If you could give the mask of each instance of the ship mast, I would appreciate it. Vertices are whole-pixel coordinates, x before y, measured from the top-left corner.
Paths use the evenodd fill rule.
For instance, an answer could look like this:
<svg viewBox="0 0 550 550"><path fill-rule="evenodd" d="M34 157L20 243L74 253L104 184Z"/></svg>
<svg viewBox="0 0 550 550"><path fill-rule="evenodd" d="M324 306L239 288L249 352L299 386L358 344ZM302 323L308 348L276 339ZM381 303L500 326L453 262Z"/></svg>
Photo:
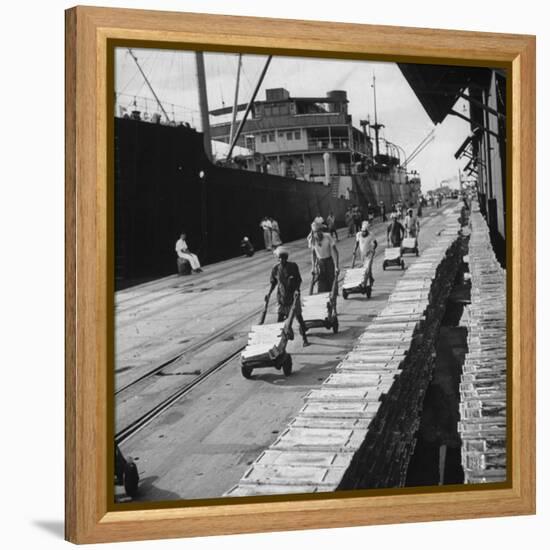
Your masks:
<svg viewBox="0 0 550 550"><path fill-rule="evenodd" d="M239 54L238 59L237 73L235 90L233 110L232 119L230 130L230 136L229 143L232 143L234 135L235 129L237 112L238 102L239 89L241 68L242 62L242 54Z"/></svg>
<svg viewBox="0 0 550 550"><path fill-rule="evenodd" d="M377 118L377 114L376 91L376 79L373 71L373 83L372 85L374 97L374 110L375 124L370 126L374 130L375 134L376 156L380 155L379 146L379 130L385 126L378 123Z"/></svg>
<svg viewBox="0 0 550 550"><path fill-rule="evenodd" d="M160 100L156 94L152 86L140 65L137 58L133 52L132 49L128 48L128 51L135 62L137 67L154 97L159 107L163 113L167 121L170 122L170 119L162 104Z"/></svg>
<svg viewBox="0 0 550 550"><path fill-rule="evenodd" d="M269 55L262 71L250 100L247 106L246 110L237 130L231 141L230 147L227 155L226 162L230 159L234 148L244 127L247 118L251 110L256 97L264 78L270 63L272 59L272 55Z"/></svg>
<svg viewBox="0 0 550 550"><path fill-rule="evenodd" d="M203 140L204 150L209 160L212 161L212 146L211 142L208 105L206 86L206 82L203 51L196 51L195 54L196 61L197 79L200 112L201 116L201 123L203 135Z"/></svg>

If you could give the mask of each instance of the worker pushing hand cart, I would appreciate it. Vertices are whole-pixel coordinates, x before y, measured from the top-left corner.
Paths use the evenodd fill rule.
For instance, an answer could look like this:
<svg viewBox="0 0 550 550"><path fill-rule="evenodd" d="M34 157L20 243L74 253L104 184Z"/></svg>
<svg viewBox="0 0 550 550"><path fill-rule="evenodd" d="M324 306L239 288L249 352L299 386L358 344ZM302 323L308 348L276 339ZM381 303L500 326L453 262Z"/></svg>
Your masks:
<svg viewBox="0 0 550 550"><path fill-rule="evenodd" d="M361 227L361 231L357 233L355 247L353 252L351 269L346 270L342 287L342 297L347 300L348 295L355 293L366 294L368 299L371 297L374 280L372 273L372 267L375 251L378 245L377 241L369 230L370 222L364 221ZM355 268L358 251L360 254L361 267Z"/></svg>
<svg viewBox="0 0 550 550"><path fill-rule="evenodd" d="M338 281L337 273L333 278L331 292L321 292L313 295L313 289L319 272L316 272L313 278L309 296L303 297L302 302L301 313L304 323L306 331L315 328L321 328L332 329L335 334L339 331L339 325L337 311Z"/></svg>
<svg viewBox="0 0 550 550"><path fill-rule="evenodd" d="M410 253L419 256L418 241L418 237L420 230L420 224L417 216L414 215L412 208L409 208L404 222L405 236L401 244L401 254Z"/></svg>
<svg viewBox="0 0 550 550"><path fill-rule="evenodd" d="M289 376L292 372L292 357L285 349L289 340L293 339L292 324L296 313L296 309L300 307L300 293L296 291L288 315L284 321L270 324L264 324L269 302L269 295L266 296L265 305L259 324L251 327L247 344L241 355L241 373L246 378L251 378L254 369L263 368L270 368L282 369L285 376Z"/></svg>
<svg viewBox="0 0 550 550"><path fill-rule="evenodd" d="M385 271L387 267L394 266L402 268L400 269L405 269L405 264L402 256L401 245L406 232L404 226L400 223L395 214L391 214L391 221L387 228L387 242L388 246L385 250L384 259L382 266Z"/></svg>
<svg viewBox="0 0 550 550"><path fill-rule="evenodd" d="M306 330L316 327L323 327L334 330L335 334L338 330L338 320L336 306L338 292L339 256L335 242L329 233L324 232L323 228L316 219L312 224L309 243L312 253L312 276L309 295L303 299L302 315ZM317 285L318 294L313 293L315 285Z"/></svg>

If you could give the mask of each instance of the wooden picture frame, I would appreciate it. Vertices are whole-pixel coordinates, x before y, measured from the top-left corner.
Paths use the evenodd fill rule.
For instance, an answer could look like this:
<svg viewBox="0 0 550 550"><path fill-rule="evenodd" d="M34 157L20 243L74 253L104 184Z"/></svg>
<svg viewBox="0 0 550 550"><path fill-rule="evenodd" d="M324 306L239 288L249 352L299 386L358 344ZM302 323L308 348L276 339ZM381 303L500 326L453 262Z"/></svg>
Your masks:
<svg viewBox="0 0 550 550"><path fill-rule="evenodd" d="M303 21L86 7L77 7L66 11L66 539L76 543L87 543L273 531L526 514L535 513L535 38L531 36ZM107 179L107 84L108 42L119 39L182 44L191 49L220 50L423 63L498 66L508 70L511 94L508 122L509 145L507 186L512 205L508 228L509 241L522 244L509 247L509 364L510 444L509 480L505 487L460 491L421 492L405 489L393 494L352 492L338 498L302 498L217 501L213 504L150 509L114 510L108 503L108 479L112 475L107 404L112 395L106 371L111 350L108 336L114 325L108 313L110 254L106 222L110 213Z"/></svg>

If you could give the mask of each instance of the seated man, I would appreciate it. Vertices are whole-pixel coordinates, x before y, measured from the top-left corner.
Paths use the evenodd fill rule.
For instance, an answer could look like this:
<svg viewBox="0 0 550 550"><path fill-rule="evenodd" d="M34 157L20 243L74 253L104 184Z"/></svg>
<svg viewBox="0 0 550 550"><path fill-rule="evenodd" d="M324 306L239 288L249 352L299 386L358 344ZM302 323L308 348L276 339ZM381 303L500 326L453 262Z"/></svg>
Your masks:
<svg viewBox="0 0 550 550"><path fill-rule="evenodd" d="M241 240L240 247L241 251L245 256L250 257L254 255L254 248L252 244L247 236L246 236Z"/></svg>
<svg viewBox="0 0 550 550"><path fill-rule="evenodd" d="M202 271L198 257L190 252L188 247L186 243L186 234L182 232L175 246L175 250L177 254L178 258L186 261L190 264L192 271L196 273Z"/></svg>

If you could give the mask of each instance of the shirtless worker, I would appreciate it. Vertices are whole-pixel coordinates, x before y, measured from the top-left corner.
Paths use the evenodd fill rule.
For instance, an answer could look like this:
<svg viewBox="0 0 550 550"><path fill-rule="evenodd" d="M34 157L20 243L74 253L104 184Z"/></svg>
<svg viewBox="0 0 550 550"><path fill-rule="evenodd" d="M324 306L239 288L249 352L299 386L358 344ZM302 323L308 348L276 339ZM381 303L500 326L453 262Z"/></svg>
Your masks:
<svg viewBox="0 0 550 550"><path fill-rule="evenodd" d="M313 222L311 226L312 229L310 245L312 252L312 276L317 272L318 292L331 292L335 276L339 273L339 254L334 240L329 233L324 232L322 227L318 222Z"/></svg>
<svg viewBox="0 0 550 550"><path fill-rule="evenodd" d="M275 255L278 256L279 262L273 267L270 278L271 288L265 297L266 303L276 286L277 288L278 312L278 322L283 322L288 318L294 301L295 291L299 292L302 281L300 274L298 264L288 261L289 252L285 247L281 246L275 250ZM304 347L309 345L306 334L306 327L301 312L300 304L298 304L296 310L295 315L300 327L300 333L302 337Z"/></svg>

